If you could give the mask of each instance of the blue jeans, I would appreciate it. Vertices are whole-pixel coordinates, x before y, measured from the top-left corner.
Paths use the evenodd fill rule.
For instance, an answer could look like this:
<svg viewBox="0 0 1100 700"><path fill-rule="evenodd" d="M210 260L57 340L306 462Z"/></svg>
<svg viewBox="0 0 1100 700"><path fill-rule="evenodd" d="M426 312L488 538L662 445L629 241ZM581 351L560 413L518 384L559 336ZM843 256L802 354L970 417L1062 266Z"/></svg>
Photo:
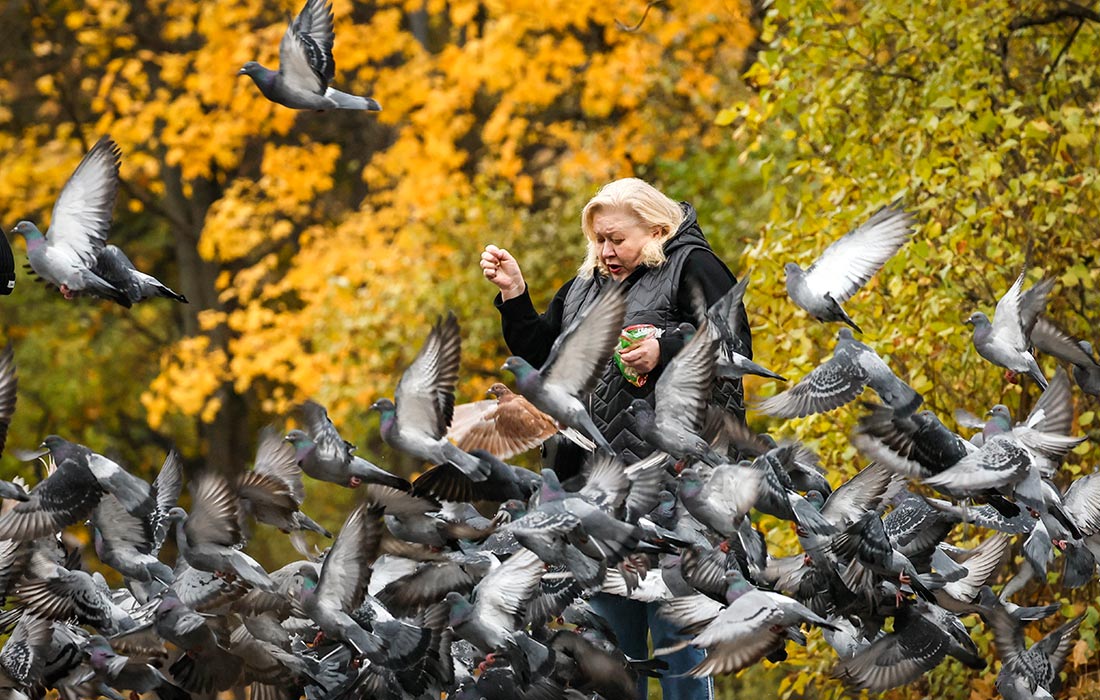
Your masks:
<svg viewBox="0 0 1100 700"><path fill-rule="evenodd" d="M589 601L594 610L607 620L618 638L620 647L627 656L633 659L647 659L649 654L647 639L652 634L654 649L668 646L681 639L675 627L658 615L659 603L646 603L608 594L599 593ZM660 680L663 700L713 700L713 685L710 678L680 677L704 659L704 651L692 647L688 647L675 653L659 657L670 665ZM647 677L641 674L638 683L638 700L648 699Z"/></svg>

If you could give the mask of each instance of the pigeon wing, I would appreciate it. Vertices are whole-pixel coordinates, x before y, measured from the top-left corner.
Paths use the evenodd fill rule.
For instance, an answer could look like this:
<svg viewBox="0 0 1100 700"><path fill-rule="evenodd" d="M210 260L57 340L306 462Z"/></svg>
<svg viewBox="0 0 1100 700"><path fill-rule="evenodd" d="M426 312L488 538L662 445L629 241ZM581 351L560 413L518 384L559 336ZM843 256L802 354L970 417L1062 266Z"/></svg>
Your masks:
<svg viewBox="0 0 1100 700"><path fill-rule="evenodd" d="M103 136L84 157L63 188L54 205L48 236L50 245L68 248L89 268L94 265L98 254L105 245L111 223L113 207L118 187L121 152L117 144L109 137Z"/></svg>
<svg viewBox="0 0 1100 700"><path fill-rule="evenodd" d="M238 497L229 482L222 476L211 473L204 473L196 480L192 493L192 507L184 526L188 541L194 545L202 543L210 543L225 547L235 546L243 540L240 525Z"/></svg>
<svg viewBox="0 0 1100 700"><path fill-rule="evenodd" d="M435 439L443 438L451 421L454 408L454 391L457 380L461 348L461 339L457 320L453 313L435 324L413 362L405 371L396 388L394 400L397 407L397 424L413 426L430 434Z"/></svg>
<svg viewBox="0 0 1100 700"><path fill-rule="evenodd" d="M288 442L271 426L266 426L261 431L254 466L255 472L272 478L281 483L294 499L296 505L301 505L305 497L305 493L301 470L295 457L295 448Z"/></svg>
<svg viewBox="0 0 1100 700"><path fill-rule="evenodd" d="M1025 274L1021 274L997 303L992 322L992 332L994 336L1014 348L1023 351L1028 347L1028 339L1025 333L1021 317L1022 289Z"/></svg>
<svg viewBox="0 0 1100 700"><path fill-rule="evenodd" d="M300 15L290 23L280 43L280 58L279 73L287 90L323 95L327 88L328 78L317 69L324 69L323 52L310 35L299 32L303 15L309 16L310 7L324 4L319 0L309 0Z"/></svg>
<svg viewBox="0 0 1100 700"><path fill-rule="evenodd" d="M831 522L838 524L849 523L859 519L869 510L876 510L888 495L896 481L894 475L882 465L873 462L836 489L826 501L822 509L822 515Z"/></svg>
<svg viewBox="0 0 1100 700"><path fill-rule="evenodd" d="M1084 367L1100 367L1094 357L1079 346L1079 340L1060 328L1046 316L1040 315L1037 319L1030 336L1030 340L1035 347L1042 352L1065 362Z"/></svg>
<svg viewBox="0 0 1100 700"><path fill-rule="evenodd" d="M667 364L655 386L655 410L663 420L674 420L692 432L698 431L702 424L709 397L713 387L718 340L707 322Z"/></svg>
<svg viewBox="0 0 1100 700"><path fill-rule="evenodd" d="M853 363L847 354L835 354L830 359L815 368L791 388L761 402L758 408L763 412L774 417L791 418L830 411L854 400L864 389L867 378L866 372L860 365Z"/></svg>
<svg viewBox="0 0 1100 700"><path fill-rule="evenodd" d="M523 623L526 606L539 592L540 584L545 568L541 560L530 550L520 549L502 564L489 572L475 588L474 613L477 618L509 630L518 629Z"/></svg>
<svg viewBox="0 0 1100 700"><path fill-rule="evenodd" d="M303 43L309 63L315 72L323 77L326 85L335 76L335 64L332 50L334 42L333 14L330 0L308 0L292 25L296 34Z"/></svg>
<svg viewBox="0 0 1100 700"><path fill-rule="evenodd" d="M913 233L914 218L896 202L879 210L866 222L828 246L807 270L804 279L809 290L817 297L828 295L841 304L852 296L900 249Z"/></svg>
<svg viewBox="0 0 1100 700"><path fill-rule="evenodd" d="M540 371L545 383L554 385L573 396L577 396L588 393L603 370L614 349L621 331L626 307L625 290L619 285L615 284L604 290L600 295L556 340L545 363Z"/></svg>
<svg viewBox="0 0 1100 700"><path fill-rule="evenodd" d="M384 527L381 508L368 504L362 504L349 514L335 541L325 558L315 593L318 599L347 612L356 609L362 601L370 575L370 566L379 554Z"/></svg>
<svg viewBox="0 0 1100 700"><path fill-rule="evenodd" d="M518 396L507 401L485 400L455 406L451 427L447 435L461 449L468 452L478 449L484 450L501 459L506 459L536 447L558 432L557 425L550 418L533 407L525 398Z"/></svg>

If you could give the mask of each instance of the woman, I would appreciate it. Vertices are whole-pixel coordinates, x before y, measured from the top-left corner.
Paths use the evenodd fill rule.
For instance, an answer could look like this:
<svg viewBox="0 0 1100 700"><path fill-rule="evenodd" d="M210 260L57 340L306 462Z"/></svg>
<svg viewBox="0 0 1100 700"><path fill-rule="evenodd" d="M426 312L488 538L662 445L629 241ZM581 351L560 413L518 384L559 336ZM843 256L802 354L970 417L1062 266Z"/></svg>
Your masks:
<svg viewBox="0 0 1100 700"><path fill-rule="evenodd" d="M625 327L643 323L655 326L659 334L638 341L618 353L621 363L647 379L638 387L614 361L609 362L589 401L590 412L599 429L628 464L653 451L638 435L626 409L635 398L652 400L653 387L664 366L683 347L685 340L676 330L680 322L696 323L700 296L708 308L736 283L735 277L711 249L697 223L695 209L688 203L678 203L638 178L624 178L605 185L582 209L582 230L588 242L587 255L576 276L560 288L543 315L534 309L519 263L509 251L488 244L479 261L484 275L500 289L495 304L501 314L503 335L511 352L539 368L544 362L556 337L613 281L628 285ZM593 606L613 625L624 653L633 658L647 657L646 631L652 632L654 649L675 641L675 630L656 616L657 606L601 593L592 600ZM664 658L671 666L661 682L665 699L692 700L711 697L709 680L672 677L685 672L701 660L703 652L690 648ZM582 454L567 441L557 441L557 453L543 456L562 479L579 472ZM743 417L744 413L740 381L722 383L712 399ZM751 343L746 319L740 351L751 358ZM639 698L646 698L644 677L639 684Z"/></svg>

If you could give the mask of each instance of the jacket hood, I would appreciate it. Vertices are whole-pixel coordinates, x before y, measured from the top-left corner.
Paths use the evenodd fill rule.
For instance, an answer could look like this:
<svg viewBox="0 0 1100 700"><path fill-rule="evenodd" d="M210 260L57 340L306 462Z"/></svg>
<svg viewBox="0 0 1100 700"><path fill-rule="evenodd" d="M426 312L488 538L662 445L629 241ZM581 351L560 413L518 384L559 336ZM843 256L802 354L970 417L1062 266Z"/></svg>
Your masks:
<svg viewBox="0 0 1100 700"><path fill-rule="evenodd" d="M710 249L710 245L705 238L698 224L697 213L693 206L686 202L679 202L684 215L684 218L675 235L663 244L666 255L679 247L687 245L700 245Z"/></svg>

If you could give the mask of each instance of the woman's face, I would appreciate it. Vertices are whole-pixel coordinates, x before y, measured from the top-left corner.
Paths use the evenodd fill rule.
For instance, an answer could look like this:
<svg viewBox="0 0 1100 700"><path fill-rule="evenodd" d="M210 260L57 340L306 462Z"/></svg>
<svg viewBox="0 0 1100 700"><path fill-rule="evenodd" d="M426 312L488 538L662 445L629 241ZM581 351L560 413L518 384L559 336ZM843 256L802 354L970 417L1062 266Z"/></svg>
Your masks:
<svg viewBox="0 0 1100 700"><path fill-rule="evenodd" d="M659 233L659 227L644 224L629 210L618 208L604 208L594 214L591 223L599 260L613 279L622 282L639 266L645 245L657 237Z"/></svg>

